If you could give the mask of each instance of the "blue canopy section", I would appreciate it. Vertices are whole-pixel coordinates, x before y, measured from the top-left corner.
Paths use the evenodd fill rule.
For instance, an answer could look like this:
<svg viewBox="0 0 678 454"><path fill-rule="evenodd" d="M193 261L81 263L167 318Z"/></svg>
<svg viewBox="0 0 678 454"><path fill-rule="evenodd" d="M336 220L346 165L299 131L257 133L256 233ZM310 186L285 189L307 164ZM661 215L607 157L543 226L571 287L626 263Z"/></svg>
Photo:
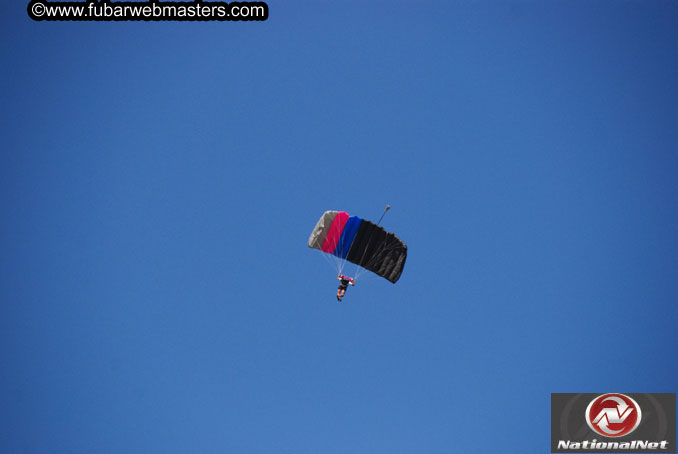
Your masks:
<svg viewBox="0 0 678 454"><path fill-rule="evenodd" d="M334 253L338 257L345 259L350 249L356 234L360 226L362 219L356 216L350 216L345 225Z"/></svg>

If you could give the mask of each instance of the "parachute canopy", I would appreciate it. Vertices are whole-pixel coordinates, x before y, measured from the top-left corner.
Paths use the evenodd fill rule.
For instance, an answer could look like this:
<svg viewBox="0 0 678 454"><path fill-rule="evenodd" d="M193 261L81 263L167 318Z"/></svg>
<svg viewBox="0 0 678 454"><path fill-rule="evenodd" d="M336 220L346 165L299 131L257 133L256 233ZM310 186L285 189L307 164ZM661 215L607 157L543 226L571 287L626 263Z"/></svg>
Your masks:
<svg viewBox="0 0 678 454"><path fill-rule="evenodd" d="M341 211L326 211L320 218L308 240L308 246L336 256L362 267L394 283L399 279L402 273L407 254L407 246L395 235L386 231L381 227L371 222Z"/></svg>

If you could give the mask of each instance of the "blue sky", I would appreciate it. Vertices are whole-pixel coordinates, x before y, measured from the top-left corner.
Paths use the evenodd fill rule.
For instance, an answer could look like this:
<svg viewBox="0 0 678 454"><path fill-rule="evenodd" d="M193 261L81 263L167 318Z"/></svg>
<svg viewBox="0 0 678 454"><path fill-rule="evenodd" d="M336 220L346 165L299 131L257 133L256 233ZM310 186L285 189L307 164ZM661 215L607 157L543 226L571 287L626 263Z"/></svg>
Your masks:
<svg viewBox="0 0 678 454"><path fill-rule="evenodd" d="M675 2L270 2L269 21L241 23L41 23L30 21L22 1L2 4L0 203L2 211L0 269L0 446L4 452L127 452L350 453L546 452L550 443L550 392L675 392L677 388L678 252L678 76ZM382 224L409 244L407 265L398 284L366 278L337 303L335 270L305 243L319 216L330 208L377 220L387 202L392 207Z"/></svg>

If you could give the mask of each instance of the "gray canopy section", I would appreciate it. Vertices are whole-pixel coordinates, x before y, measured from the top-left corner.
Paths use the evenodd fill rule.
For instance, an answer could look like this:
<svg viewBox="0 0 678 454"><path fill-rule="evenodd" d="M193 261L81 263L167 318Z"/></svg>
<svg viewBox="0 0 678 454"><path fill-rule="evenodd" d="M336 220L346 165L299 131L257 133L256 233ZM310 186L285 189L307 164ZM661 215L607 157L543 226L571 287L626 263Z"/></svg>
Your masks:
<svg viewBox="0 0 678 454"><path fill-rule="evenodd" d="M326 211L320 218L312 232L309 238L308 243L308 247L322 250L322 247L326 239L329 229L339 211Z"/></svg>

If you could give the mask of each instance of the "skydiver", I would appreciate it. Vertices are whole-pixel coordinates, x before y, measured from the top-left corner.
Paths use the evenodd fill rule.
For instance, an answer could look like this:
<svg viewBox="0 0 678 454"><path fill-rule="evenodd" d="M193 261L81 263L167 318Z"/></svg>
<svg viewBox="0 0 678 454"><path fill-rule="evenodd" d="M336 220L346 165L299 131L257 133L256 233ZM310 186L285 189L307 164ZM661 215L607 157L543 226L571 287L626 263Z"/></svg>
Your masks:
<svg viewBox="0 0 678 454"><path fill-rule="evenodd" d="M337 279L341 281L337 291L337 299L341 302L345 294L348 285L355 286L354 278L348 277L340 274Z"/></svg>

